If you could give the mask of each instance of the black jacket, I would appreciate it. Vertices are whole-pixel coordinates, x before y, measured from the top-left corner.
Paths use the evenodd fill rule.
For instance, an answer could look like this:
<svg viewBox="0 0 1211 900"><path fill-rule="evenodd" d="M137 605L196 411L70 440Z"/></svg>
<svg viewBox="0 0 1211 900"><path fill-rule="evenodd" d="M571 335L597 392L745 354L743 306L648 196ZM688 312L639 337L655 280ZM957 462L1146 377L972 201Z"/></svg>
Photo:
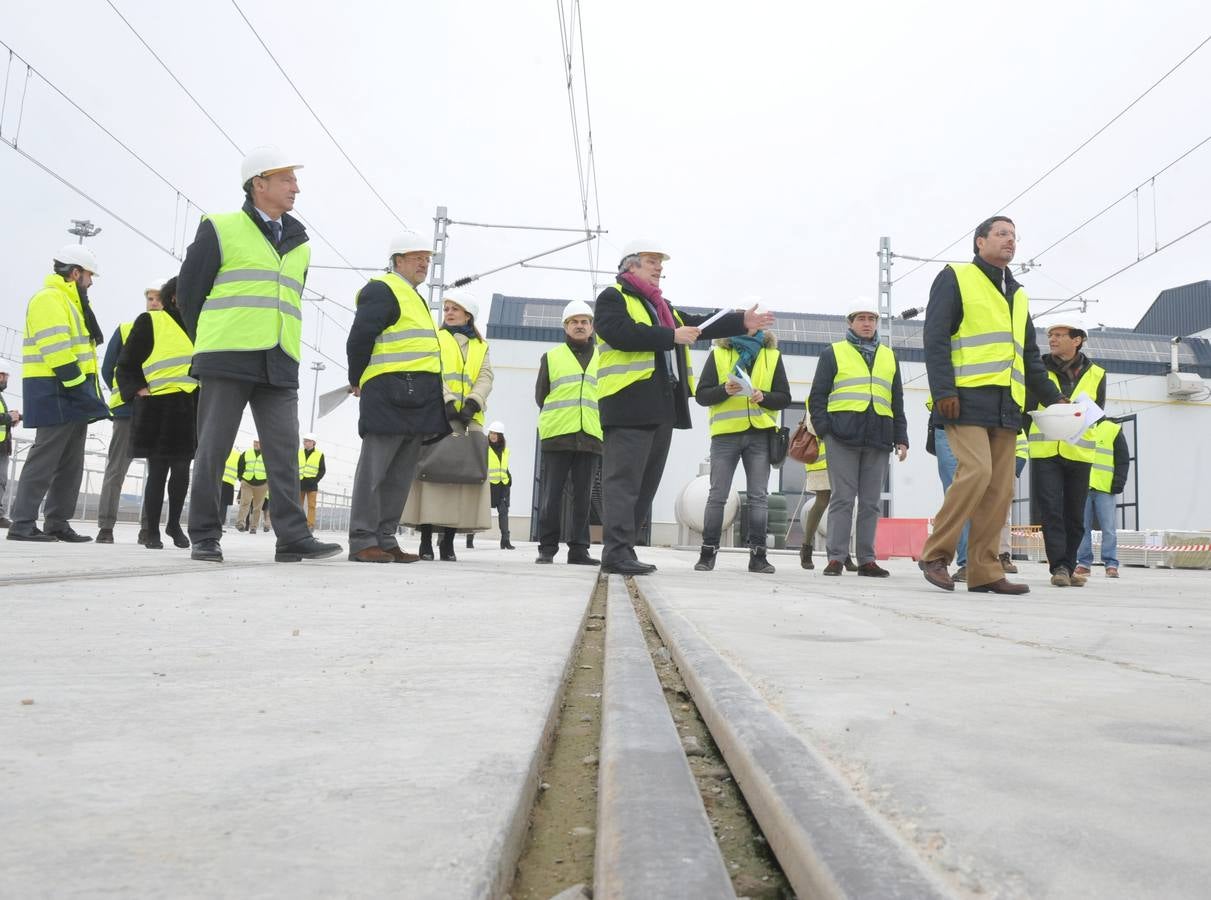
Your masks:
<svg viewBox="0 0 1211 900"><path fill-rule="evenodd" d="M897 444L909 445L903 402L901 371L898 359L892 386L892 417L879 415L871 404L862 412L844 411L830 414L827 407L838 369L834 351L831 345L820 354L807 404L812 423L818 437L855 447L868 447L889 451Z"/></svg>
<svg viewBox="0 0 1211 900"><path fill-rule="evenodd" d="M6 425L6 436L0 443L0 456L6 456L11 455L12 447L12 434L13 426L11 413L7 412L7 408L4 412L0 412L0 424ZM7 465L7 461L5 461L4 465ZM4 405L7 407L7 401Z"/></svg>
<svg viewBox="0 0 1211 900"><path fill-rule="evenodd" d="M726 401L730 397L721 383L715 362L713 350L708 356L701 375L698 380L695 395L696 402L700 405L706 407L717 405ZM765 392L759 407L773 411L778 411L786 408L792 400L782 357L779 355L773 375L771 389ZM776 349L776 340L771 332L766 332L765 348ZM731 347L730 339L724 339L717 342L720 346ZM757 430L751 427L747 430ZM779 418L774 416L775 422Z"/></svg>
<svg viewBox="0 0 1211 900"><path fill-rule="evenodd" d="M602 454L602 441L582 430L573 433L555 436L541 441L542 452L586 452L598 455ZM546 352L539 363L535 389L535 399L540 411L550 391L550 378ZM589 340L580 345L570 339L566 339L565 343L571 350L583 369L587 369L593 354L596 342L594 337L590 336Z"/></svg>
<svg viewBox="0 0 1211 900"><path fill-rule="evenodd" d="M279 345L265 351L238 351L205 353L194 357L191 374L199 378L210 376L298 389L298 362L287 355ZM196 342L197 320L222 263L219 241L213 225L205 219L200 222L193 244L189 246L178 277L177 298L187 333L191 340ZM283 232L278 252L283 256L309 240L304 225L288 214L282 214ZM270 229L248 199L242 208L266 237L271 240Z"/></svg>
<svg viewBox="0 0 1211 900"><path fill-rule="evenodd" d="M923 339L930 390L934 400L957 396L960 401L960 418L944 423L1006 428L1015 431L1021 430L1023 417L1008 387L994 386L956 388L951 357L951 337L960 327L964 311L957 279L953 270L948 266L941 270L931 287L924 326ZM1023 357L1027 389L1048 406L1061 396L1048 379L1040 357L1034 325L1028 313L1025 332ZM1001 270L976 256L973 261L1001 292ZM1012 298L1019 285L1012 273L1006 270L1006 287L1003 295Z"/></svg>
<svg viewBox="0 0 1211 900"><path fill-rule="evenodd" d="M108 343L101 367L101 380L107 390L112 390L117 362L123 348L124 343L121 336L121 329L119 325L114 331ZM123 393L124 403L110 409L112 418L126 418L132 415L133 409L129 396Z"/></svg>
<svg viewBox="0 0 1211 900"><path fill-rule="evenodd" d="M656 367L652 377L635 383L612 395L599 399L599 411L603 427L651 427L670 423L679 430L692 427L688 403L689 393L686 375L683 347L674 343L674 330L663 326L636 323L627 312L624 297L611 285L598 296L594 310L596 331L612 348L627 351L654 351ZM723 316L702 333L701 339L734 336L745 332L743 312L735 312ZM685 313L678 310L685 325L698 326L710 316ZM665 350L675 350L676 382L670 378L665 359ZM656 313L643 298L627 291L649 309L653 322L657 321Z"/></svg>
<svg viewBox="0 0 1211 900"><path fill-rule="evenodd" d="M444 409L442 379L440 373L407 372L389 372L372 378L361 388L358 434L390 434L428 437L443 436L451 431ZM357 296L355 317L346 344L349 383L356 387L369 362L375 339L399 319L399 305L390 288L382 281L370 280Z"/></svg>

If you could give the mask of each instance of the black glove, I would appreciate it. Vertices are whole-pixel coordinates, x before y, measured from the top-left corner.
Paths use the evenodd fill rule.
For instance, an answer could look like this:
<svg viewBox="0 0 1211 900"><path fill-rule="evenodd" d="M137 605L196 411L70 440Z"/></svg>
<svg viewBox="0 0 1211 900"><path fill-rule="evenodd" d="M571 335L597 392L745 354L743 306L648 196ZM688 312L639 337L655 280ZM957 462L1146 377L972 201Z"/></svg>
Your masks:
<svg viewBox="0 0 1211 900"><path fill-rule="evenodd" d="M448 421L453 423L461 421L461 417L456 405L455 401L449 401L445 403L445 414Z"/></svg>
<svg viewBox="0 0 1211 900"><path fill-rule="evenodd" d="M460 416L464 423L469 423L480 410L479 404L474 398L469 398L464 401Z"/></svg>

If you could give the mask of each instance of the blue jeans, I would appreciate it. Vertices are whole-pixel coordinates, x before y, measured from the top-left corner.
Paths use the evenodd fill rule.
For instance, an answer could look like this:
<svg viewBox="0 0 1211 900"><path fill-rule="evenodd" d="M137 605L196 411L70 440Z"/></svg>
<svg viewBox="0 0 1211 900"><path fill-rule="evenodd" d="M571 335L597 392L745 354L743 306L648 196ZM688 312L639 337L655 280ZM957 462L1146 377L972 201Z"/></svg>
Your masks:
<svg viewBox="0 0 1211 900"><path fill-rule="evenodd" d="M1106 567L1119 568L1117 556L1117 535L1115 495L1090 489L1087 495L1084 512L1084 536L1077 553L1077 565L1089 568L1092 563L1092 524L1095 512L1101 531L1101 560Z"/></svg>
<svg viewBox="0 0 1211 900"><path fill-rule="evenodd" d="M953 480L957 467L957 461L951 449L944 429L937 428L934 435L938 472L944 491L948 490ZM970 519L963 527L956 549L955 561L958 566L965 566L967 561L968 537L970 529Z"/></svg>
<svg viewBox="0 0 1211 900"><path fill-rule="evenodd" d="M747 533L749 546L765 548L768 517L768 484L771 467L769 453L769 430L753 430L712 436L710 452L710 487L704 515L703 545L717 548L720 543L725 504L730 494L733 477L738 463L742 462L745 470L749 520Z"/></svg>

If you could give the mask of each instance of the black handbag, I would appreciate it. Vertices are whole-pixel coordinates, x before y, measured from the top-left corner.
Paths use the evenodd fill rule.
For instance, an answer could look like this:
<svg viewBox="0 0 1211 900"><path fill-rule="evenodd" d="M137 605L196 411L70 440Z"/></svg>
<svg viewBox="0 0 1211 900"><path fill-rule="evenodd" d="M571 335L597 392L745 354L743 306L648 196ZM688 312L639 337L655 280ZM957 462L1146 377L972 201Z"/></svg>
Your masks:
<svg viewBox="0 0 1211 900"><path fill-rule="evenodd" d="M778 468L783 464L787 455L789 440L789 427L782 426L771 430L769 434L769 454L771 467Z"/></svg>
<svg viewBox="0 0 1211 900"><path fill-rule="evenodd" d="M483 432L455 431L434 443L423 446L417 466L416 479L423 481L448 484L481 484L487 479L487 435Z"/></svg>

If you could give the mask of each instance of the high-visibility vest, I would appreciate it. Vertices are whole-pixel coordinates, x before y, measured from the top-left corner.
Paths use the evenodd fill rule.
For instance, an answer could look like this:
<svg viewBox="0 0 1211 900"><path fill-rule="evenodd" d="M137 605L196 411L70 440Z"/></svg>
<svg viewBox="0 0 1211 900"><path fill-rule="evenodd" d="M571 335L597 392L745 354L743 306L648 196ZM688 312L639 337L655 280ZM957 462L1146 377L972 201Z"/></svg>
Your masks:
<svg viewBox="0 0 1211 900"><path fill-rule="evenodd" d="M600 363L598 371L598 399L610 396L635 383L652 378L655 371L656 351L628 351L613 349L598 333L597 338L600 355ZM642 301L624 290L621 284L615 284L615 288L623 297L628 315L638 324L653 325L651 315ZM689 393L694 394L695 386L689 345L680 345L684 356ZM676 310L672 310L673 316L678 325L684 324L681 316Z"/></svg>
<svg viewBox="0 0 1211 900"><path fill-rule="evenodd" d="M266 480L267 478L263 455L257 453L254 449L250 448L243 454L245 466L244 469L244 480L248 481L255 480Z"/></svg>
<svg viewBox="0 0 1211 900"><path fill-rule="evenodd" d="M465 359L452 333L444 330L437 333L441 352L441 366L443 379L446 391L455 395L455 407L460 411L465 400L470 393L479 374L487 352L487 343L479 338L469 339L466 346L467 354ZM481 408L472 419L483 426L485 410Z"/></svg>
<svg viewBox="0 0 1211 900"><path fill-rule="evenodd" d="M235 486L238 482L238 461L241 454L238 450L233 449L229 454L225 463L222 479L225 483Z"/></svg>
<svg viewBox="0 0 1211 900"><path fill-rule="evenodd" d="M301 447L298 452L299 475L300 480L307 479L313 479L318 477L320 464L323 458L323 452L316 447L309 452Z"/></svg>
<svg viewBox="0 0 1211 900"><path fill-rule="evenodd" d="M951 337L951 360L954 370L956 387L1004 386L1010 388L1011 396L1020 408L1024 408L1025 396L1024 344L1029 301L1023 289L1018 287L1010 304L979 267L973 263L954 263L949 266L955 272L963 305L963 316L959 329Z"/></svg>
<svg viewBox="0 0 1211 900"><path fill-rule="evenodd" d="M160 309L149 313L153 326L153 347L151 353L141 366L150 392L153 396L177 392L190 393L198 389L198 381L188 375L193 353L193 345L184 331L171 314Z"/></svg>
<svg viewBox="0 0 1211 900"><path fill-rule="evenodd" d="M45 277L44 287L33 296L28 304L24 336L22 378L58 378L54 369L73 363L78 364L79 374L61 384L66 389L90 382L100 398L96 376L98 368L94 344L86 325L77 285L55 274Z"/></svg>
<svg viewBox="0 0 1211 900"><path fill-rule="evenodd" d="M1016 439L1015 455L1017 458L1026 459L1029 457L1029 441L1026 432L1023 430L1018 432Z"/></svg>
<svg viewBox="0 0 1211 900"><path fill-rule="evenodd" d="M587 368L583 369L575 354L565 343L548 351L546 355L550 388L538 417L538 429L541 440L582 431L600 440L603 436L598 409L598 377L600 356L595 346Z"/></svg>
<svg viewBox="0 0 1211 900"><path fill-rule="evenodd" d="M421 372L440 373L442 369L441 351L436 328L427 304L411 284L393 271L370 279L384 283L394 295L399 307L399 319L376 337L368 363L360 378L359 387L364 387L369 380L379 375L391 372Z"/></svg>
<svg viewBox="0 0 1211 900"><path fill-rule="evenodd" d="M0 442L4 441L8 438L9 429L7 422L2 419L8 414L8 408L1 392L0 394Z"/></svg>
<svg viewBox="0 0 1211 900"><path fill-rule="evenodd" d="M507 446L502 453L498 455L493 445L488 444L488 481L492 484L503 484L507 485L511 482L508 472L510 450Z"/></svg>
<svg viewBox="0 0 1211 900"><path fill-rule="evenodd" d="M876 350L873 366L869 367L862 355L849 341L839 341L832 345L837 364L837 371L829 397L827 408L829 413L844 412L862 412L873 406L878 415L892 417L892 387L898 366L893 351L881 343Z"/></svg>
<svg viewBox="0 0 1211 900"><path fill-rule="evenodd" d="M278 346L295 361L300 359L302 318L301 298L310 257L310 244L305 242L281 256L245 211L204 216L213 224L219 242L222 263L197 320L195 353L266 350Z"/></svg>
<svg viewBox="0 0 1211 900"><path fill-rule="evenodd" d="M110 385L110 394L108 405L111 410L115 410L124 405L126 401L121 395L119 388L115 366L115 372ZM121 343L125 344L128 338L130 330L133 326L133 321L119 324L119 332Z"/></svg>
<svg viewBox="0 0 1211 900"><path fill-rule="evenodd" d="M805 466L806 471L818 471L827 469L826 451L826 444L825 440L817 436L818 455L816 461L812 463L806 463Z"/></svg>
<svg viewBox="0 0 1211 900"><path fill-rule="evenodd" d="M1111 493L1115 468L1114 459L1114 445L1121 430L1121 424L1107 419L1101 419L1087 434L1094 438L1095 443L1094 458L1092 462L1090 476L1090 489L1106 493Z"/></svg>
<svg viewBox="0 0 1211 900"><path fill-rule="evenodd" d="M1095 443L1088 429L1074 441L1050 441L1045 438L1036 424L1032 423L1028 432L1031 459L1044 459L1058 456L1078 462L1092 462L1094 458ZM1092 398L1096 398L1100 384L1105 377L1105 370L1096 364L1091 364L1074 387L1071 395L1074 400L1083 393ZM1059 390L1060 384L1057 374L1049 371L1048 376ZM1038 408L1045 408L1041 403Z"/></svg>
<svg viewBox="0 0 1211 900"><path fill-rule="evenodd" d="M745 431L749 429L774 429L777 424L771 412L761 407L743 394L727 396L723 402L711 406L709 416L711 436ZM749 376L754 388L766 393L772 388L774 375L780 354L776 349L762 347L754 359L751 372ZM737 365L739 354L734 348L717 347L712 352L720 386L725 383Z"/></svg>

